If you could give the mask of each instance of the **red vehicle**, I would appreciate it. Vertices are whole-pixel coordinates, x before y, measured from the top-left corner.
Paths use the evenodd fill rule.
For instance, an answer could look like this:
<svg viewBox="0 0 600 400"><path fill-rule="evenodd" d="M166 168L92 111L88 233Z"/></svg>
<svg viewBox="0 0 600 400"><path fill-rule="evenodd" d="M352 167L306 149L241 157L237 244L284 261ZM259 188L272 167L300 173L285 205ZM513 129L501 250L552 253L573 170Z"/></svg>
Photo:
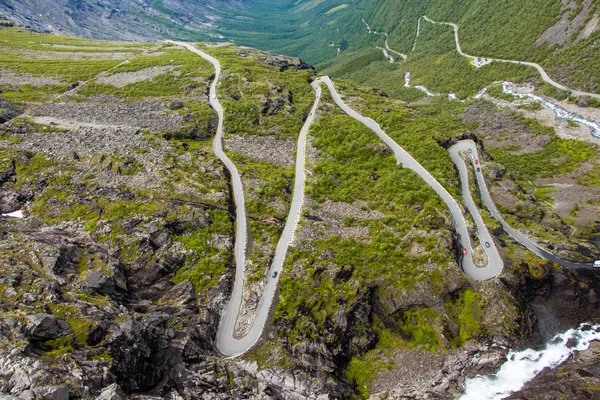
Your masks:
<svg viewBox="0 0 600 400"><path fill-rule="evenodd" d="M475 164L477 164L479 163L478 159L475 159L474 163L475 161Z"/></svg>
<svg viewBox="0 0 600 400"><path fill-rule="evenodd" d="M463 247L462 251L463 255L467 255L467 253L468 253L466 248Z"/></svg>

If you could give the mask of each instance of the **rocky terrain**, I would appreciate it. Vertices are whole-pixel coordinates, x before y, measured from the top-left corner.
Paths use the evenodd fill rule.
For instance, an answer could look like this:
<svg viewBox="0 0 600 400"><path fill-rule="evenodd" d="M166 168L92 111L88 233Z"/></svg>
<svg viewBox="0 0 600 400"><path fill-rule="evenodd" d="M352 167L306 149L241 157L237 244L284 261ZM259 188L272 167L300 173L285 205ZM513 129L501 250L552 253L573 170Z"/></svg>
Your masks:
<svg viewBox="0 0 600 400"><path fill-rule="evenodd" d="M211 150L217 119L208 104L207 88L213 77L210 65L178 48L138 45L128 63L98 55L92 60L75 59L54 49L50 67L45 58L16 62L0 61L0 71L11 70L0 83L0 215L22 210L24 218L0 217L0 399L343 399L356 398L391 399L454 398L462 393L465 378L495 371L510 348L539 345L556 333L584 321L598 321L599 278L593 272L571 272L534 257L490 222L506 266L498 280L471 282L458 268L449 215L434 193L396 162L376 137L344 116L326 97L310 134L305 211L288 257L271 326L253 353L239 359L223 360L214 345L215 334L232 286L233 207L227 174ZM224 70L218 92L225 109L225 147L240 170L244 184L252 237L246 274L248 285L240 331L244 330L258 301L267 266L288 211L296 137L315 97L309 84L315 71L300 60L237 46L200 46L221 61ZM433 99L410 104L386 97L383 92L344 81L338 89L364 113L373 117L455 194L459 183L444 146L459 137L472 137L482 148L489 183L505 210L528 230L527 216L536 215L544 230L531 230L533 237L566 241L560 249L567 257L585 251L595 255L581 224L565 220L559 209L554 213L495 150L506 147L500 130L512 131L521 148L508 150L522 155L544 151L554 136L550 133L534 134L531 122L480 103L457 106ZM566 364L556 385L580 398L594 385L594 348ZM45 46L56 38L6 30L26 46ZM576 181L593 169L587 160L577 160L573 169L559 176ZM71 38L62 44L72 53L89 46ZM117 43L99 43L106 53L119 52ZM524 393L534 393L541 385L533 381ZM555 379L549 370L539 379ZM584 182L594 191L593 176ZM589 385L581 389L581 376Z"/></svg>
<svg viewBox="0 0 600 400"><path fill-rule="evenodd" d="M600 374L598 362L599 343L594 341L588 350L582 351L575 355L558 368L551 370L547 369L543 371L535 378L526 384L524 388L518 393L511 395L508 399L516 400L533 398L538 399L552 399L595 398L598 394L598 386L600 382Z"/></svg>

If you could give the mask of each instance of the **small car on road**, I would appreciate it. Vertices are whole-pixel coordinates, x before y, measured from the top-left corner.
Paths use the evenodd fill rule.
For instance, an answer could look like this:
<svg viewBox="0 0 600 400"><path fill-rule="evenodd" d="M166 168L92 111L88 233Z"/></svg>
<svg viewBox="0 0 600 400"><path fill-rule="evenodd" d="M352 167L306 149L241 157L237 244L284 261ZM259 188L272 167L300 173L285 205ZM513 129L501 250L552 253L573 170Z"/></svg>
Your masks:
<svg viewBox="0 0 600 400"><path fill-rule="evenodd" d="M276 272L273 272L272 277L275 278L277 277L278 273L278 271L274 271Z"/></svg>
<svg viewBox="0 0 600 400"><path fill-rule="evenodd" d="M479 164L479 160L477 159L475 159L474 163L477 164Z"/></svg>
<svg viewBox="0 0 600 400"><path fill-rule="evenodd" d="M467 255L468 253L467 249L463 247L462 251L463 255Z"/></svg>
<svg viewBox="0 0 600 400"><path fill-rule="evenodd" d="M491 246L489 242L485 242L485 246L486 248L490 248Z"/></svg>
<svg viewBox="0 0 600 400"><path fill-rule="evenodd" d="M596 260L595 262L594 260L593 267L596 268L600 268L600 260Z"/></svg>

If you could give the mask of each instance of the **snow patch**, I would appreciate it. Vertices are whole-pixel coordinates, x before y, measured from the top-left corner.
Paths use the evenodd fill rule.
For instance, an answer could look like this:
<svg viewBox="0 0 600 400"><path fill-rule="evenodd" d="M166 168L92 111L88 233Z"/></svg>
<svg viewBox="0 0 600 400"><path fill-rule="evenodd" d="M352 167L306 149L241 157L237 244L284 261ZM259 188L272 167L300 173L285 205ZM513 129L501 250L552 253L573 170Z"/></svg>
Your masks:
<svg viewBox="0 0 600 400"><path fill-rule="evenodd" d="M21 219L24 218L24 215L22 210L19 210L14 212L5 214L1 214L2 217L17 218Z"/></svg>

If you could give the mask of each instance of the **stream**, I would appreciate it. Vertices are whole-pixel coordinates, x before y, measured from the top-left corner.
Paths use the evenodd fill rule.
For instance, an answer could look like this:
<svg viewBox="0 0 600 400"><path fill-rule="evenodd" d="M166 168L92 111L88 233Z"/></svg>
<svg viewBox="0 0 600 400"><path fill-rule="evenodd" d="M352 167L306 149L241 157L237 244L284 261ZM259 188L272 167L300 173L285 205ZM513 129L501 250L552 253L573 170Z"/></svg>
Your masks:
<svg viewBox="0 0 600 400"><path fill-rule="evenodd" d="M531 93L521 93L517 90L517 86L513 83L504 81L502 85L503 93L511 95L518 98L529 98L536 102L541 104L554 112L558 119L568 120L587 126L592 129L590 130L593 137L600 138L600 124L594 121L589 120L577 114L570 112L559 106L541 97Z"/></svg>

